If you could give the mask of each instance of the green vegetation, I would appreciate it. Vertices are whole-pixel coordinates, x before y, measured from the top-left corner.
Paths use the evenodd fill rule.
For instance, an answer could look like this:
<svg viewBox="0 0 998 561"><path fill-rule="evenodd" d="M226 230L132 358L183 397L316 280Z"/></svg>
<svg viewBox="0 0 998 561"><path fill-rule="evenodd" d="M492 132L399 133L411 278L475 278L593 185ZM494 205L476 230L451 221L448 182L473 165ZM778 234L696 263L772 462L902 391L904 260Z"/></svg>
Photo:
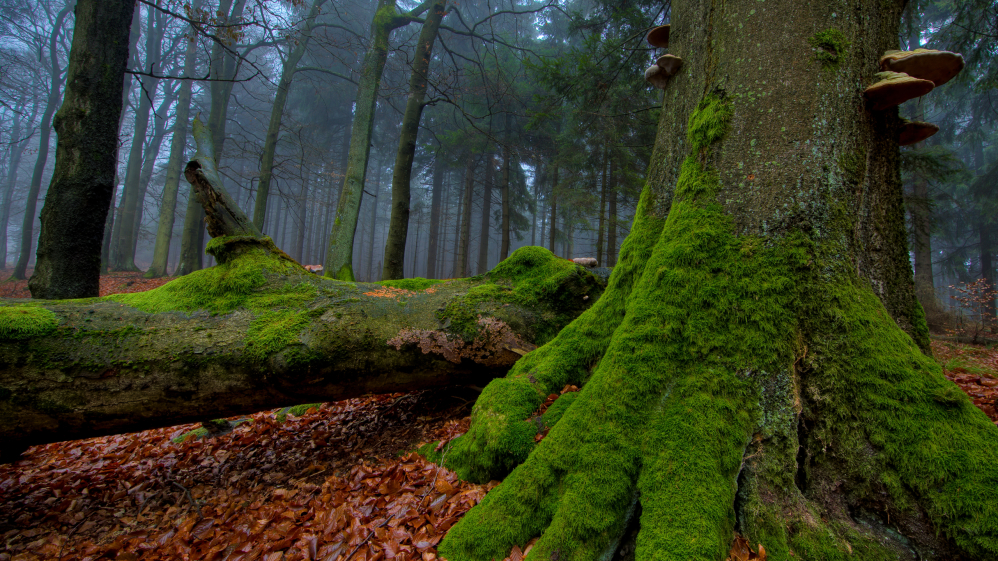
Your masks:
<svg viewBox="0 0 998 561"><path fill-rule="evenodd" d="M17 340L43 336L52 332L58 326L58 320L53 312L36 306L28 305L20 305L18 306L6 306L0 307L0 339L7 340Z"/></svg>
<svg viewBox="0 0 998 561"><path fill-rule="evenodd" d="M383 286L407 290L417 291L421 291L440 283L445 282L444 280L428 279L417 277L413 278L379 281L375 283Z"/></svg>
<svg viewBox="0 0 998 561"><path fill-rule="evenodd" d="M198 310L206 310L213 314L225 314L242 307L257 311L270 309L276 306L300 306L315 297L317 293L313 285L304 282L290 287L284 282L277 283L272 287L268 286L266 274L281 275L300 275L303 279L308 278L304 272L292 262L281 259L261 247L242 252L239 257L206 269L193 272L150 291L136 293L110 295L101 300L120 302L150 313L170 311L192 312ZM218 245L226 243L224 238L215 238L208 243Z"/></svg>
<svg viewBox="0 0 998 561"><path fill-rule="evenodd" d="M815 34L809 40L810 45L814 48L815 56L815 60L821 64L822 68L828 70L835 70L840 66L841 58L845 53L850 45L846 37L840 30L834 28L830 28Z"/></svg>

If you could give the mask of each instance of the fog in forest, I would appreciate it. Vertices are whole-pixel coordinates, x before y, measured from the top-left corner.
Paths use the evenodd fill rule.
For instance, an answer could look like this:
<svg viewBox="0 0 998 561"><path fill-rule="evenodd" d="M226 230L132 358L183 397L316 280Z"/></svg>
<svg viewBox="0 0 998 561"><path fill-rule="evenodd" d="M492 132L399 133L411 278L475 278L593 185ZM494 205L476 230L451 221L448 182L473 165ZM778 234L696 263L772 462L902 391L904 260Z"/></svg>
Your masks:
<svg viewBox="0 0 998 561"><path fill-rule="evenodd" d="M181 169L196 151L190 125L196 116L215 127L217 160L227 191L279 246L304 265L324 265L351 152L352 130L370 124L372 132L353 250L353 271L357 281L381 280L393 211L404 218L404 200L393 202L393 187L409 173L408 224L402 273L406 277L450 278L484 273L519 246L540 245L565 258L593 257L611 268L633 218L662 108L662 93L643 78L659 53L644 41L649 28L669 21L669 3L495 0L448 3L438 29L430 29L427 6L406 1L268 0L141 0L135 9L119 141L117 185L105 229L103 259L108 271L149 271L149 276L184 273L214 264L203 251L207 238ZM927 140L901 149L913 262L923 305L930 314L956 305L950 286L994 277L998 97L994 92L997 73L981 36L956 20L945 2L912 2L907 8L899 42L903 49L926 47L964 52L968 67L957 80L901 107L902 116L939 125L939 132ZM0 256L6 276L30 277L42 206L55 158L54 113L61 104L74 19L72 1L1 0L0 5L0 218ZM358 85L364 83L365 57L376 56L379 5L399 16L388 33L387 54L370 123L357 111ZM404 154L407 106L421 106L410 170ZM418 65L419 34L431 34L432 55ZM165 257L165 271L153 266L157 244ZM413 97L419 76L427 78L425 95Z"/></svg>

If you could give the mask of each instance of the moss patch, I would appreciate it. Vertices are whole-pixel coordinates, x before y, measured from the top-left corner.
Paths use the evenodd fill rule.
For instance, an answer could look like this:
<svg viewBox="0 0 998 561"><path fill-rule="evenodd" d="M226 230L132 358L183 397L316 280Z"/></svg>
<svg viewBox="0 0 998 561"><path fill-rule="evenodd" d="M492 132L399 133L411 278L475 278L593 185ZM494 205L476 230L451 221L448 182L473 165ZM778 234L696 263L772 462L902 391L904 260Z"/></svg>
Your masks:
<svg viewBox="0 0 998 561"><path fill-rule="evenodd" d="M8 306L0 307L0 339L7 340L19 340L43 336L52 332L58 326L58 320L53 312L36 306L26 305L19 306Z"/></svg>
<svg viewBox="0 0 998 561"><path fill-rule="evenodd" d="M840 30L834 28L830 28L814 34L809 40L810 45L813 47L815 59L825 70L834 70L839 67L841 60L851 44Z"/></svg>
<svg viewBox="0 0 998 561"><path fill-rule="evenodd" d="M286 276L297 275L304 277L302 270L292 263L278 258L261 247L243 252L239 257L222 264L190 273L153 290L138 293L110 295L101 299L123 303L149 313L172 311L191 312L202 309L214 314L228 313L242 307L257 311L265 310L278 306L299 306L314 298L317 293L313 285L306 283L288 286L285 282L276 283L274 287L267 286L267 274ZM217 245L225 242L213 240Z"/></svg>
<svg viewBox="0 0 998 561"><path fill-rule="evenodd" d="M246 354L252 360L262 360L275 353L291 345L297 344L299 333L308 325L310 318L308 312L300 310L270 310L263 313L252 321L246 336Z"/></svg>

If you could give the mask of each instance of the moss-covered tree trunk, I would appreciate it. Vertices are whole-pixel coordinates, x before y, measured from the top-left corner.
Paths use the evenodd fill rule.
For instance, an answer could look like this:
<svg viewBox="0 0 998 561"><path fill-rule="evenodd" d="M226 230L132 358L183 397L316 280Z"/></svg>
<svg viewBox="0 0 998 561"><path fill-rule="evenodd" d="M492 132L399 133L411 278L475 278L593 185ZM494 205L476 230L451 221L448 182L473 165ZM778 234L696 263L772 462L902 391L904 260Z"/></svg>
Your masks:
<svg viewBox="0 0 998 561"><path fill-rule="evenodd" d="M906 252L898 166L897 111L867 112L861 91L874 80L879 55L896 46L902 1L805 3L786 0L674 0L670 51L685 62L667 88L655 151L634 224L603 298L552 341L520 361L507 378L491 382L475 405L470 432L446 447L444 460L466 479L506 479L449 531L439 550L448 561L496 560L539 536L527 559L587 560L611 558L624 536L634 534L635 559L724 560L736 531L764 547L768 559L998 559L998 430L918 347L926 340ZM533 418L545 397L572 382L583 390L560 397L540 419ZM554 424L538 445L534 435Z"/></svg>

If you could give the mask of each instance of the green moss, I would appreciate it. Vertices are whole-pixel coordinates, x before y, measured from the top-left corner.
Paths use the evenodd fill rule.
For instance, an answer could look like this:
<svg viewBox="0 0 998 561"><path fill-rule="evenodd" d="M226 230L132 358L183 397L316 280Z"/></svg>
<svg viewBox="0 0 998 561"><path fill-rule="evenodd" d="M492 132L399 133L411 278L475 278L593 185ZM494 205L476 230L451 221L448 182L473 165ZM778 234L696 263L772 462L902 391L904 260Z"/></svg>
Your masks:
<svg viewBox="0 0 998 561"><path fill-rule="evenodd" d="M542 416L543 425L547 427L554 427L561 419L570 406L575 402L579 395L579 392L571 392L559 396L549 407Z"/></svg>
<svg viewBox="0 0 998 561"><path fill-rule="evenodd" d="M299 306L315 297L317 293L313 285L304 282L290 286L282 282L271 288L267 284L267 275L304 275L300 269L292 263L278 258L262 248L247 250L225 263L191 273L152 290L137 293L109 295L100 300L120 302L150 313L172 311L191 312L203 309L214 314L225 314L241 307L257 311L264 310L277 306ZM210 241L218 246L225 243L225 238L216 238Z"/></svg>
<svg viewBox="0 0 998 561"><path fill-rule="evenodd" d="M36 306L26 305L19 306L6 306L0 307L0 339L7 340L18 340L44 336L55 330L59 321L53 312Z"/></svg>
<svg viewBox="0 0 998 561"><path fill-rule="evenodd" d="M841 59L849 48L850 43L842 32L834 28L830 28L817 33L809 39L809 43L813 47L815 54L815 59L825 70L834 70L838 68L841 62Z"/></svg>
<svg viewBox="0 0 998 561"><path fill-rule="evenodd" d="M264 312L252 321L246 336L246 355L251 360L262 360L287 347L298 343L299 333L309 324L309 315L305 310L272 310Z"/></svg>
<svg viewBox="0 0 998 561"><path fill-rule="evenodd" d="M289 414L296 417L299 417L303 415L312 408L319 409L323 406L323 403L309 403L286 407L279 412L276 416L277 421L281 422L285 422Z"/></svg>
<svg viewBox="0 0 998 561"><path fill-rule="evenodd" d="M673 207L658 236L651 233L645 207L634 230L653 237L641 241L655 248L644 264L644 273L633 287L622 323L615 324L613 315L588 318L611 324L612 340L587 384L550 433L522 464L453 528L439 548L442 556L460 561L502 558L511 546L541 535L533 554L538 558L599 559L623 529L626 514L639 490L643 512L637 558L655 558L655 552L667 551L677 559L721 558L728 547L733 526L734 478L756 414L749 397L752 385L740 376L741 371L776 371L790 360L794 317L788 310L794 294L789 272L798 265L797 252L781 248L762 249L759 239L737 239L721 207L710 200L717 185L705 165L691 157L685 162ZM570 371L556 376L535 359L485 389L472 415L472 431L453 444L452 457L461 477L492 475L523 460L534 426L523 421L552 382L574 377ZM732 110L713 95L705 100L690 119L689 139L696 153L723 137ZM568 332L570 339L541 358L554 363L568 363L587 350L579 333L594 327L584 324ZM473 449L479 462L468 461Z"/></svg>
<svg viewBox="0 0 998 561"><path fill-rule="evenodd" d="M378 281L376 284L388 287L414 291L422 291L435 285L446 281L443 280L428 279L416 277L417 278Z"/></svg>
<svg viewBox="0 0 998 561"><path fill-rule="evenodd" d="M519 248L483 277L478 279L493 282L472 287L463 297L453 299L436 316L449 330L468 338L474 337L478 332L477 320L479 314L488 313L506 320L501 308L508 304L518 306L523 313L531 315L528 329L532 331L534 343L544 344L560 332L588 303L599 297L600 291L592 289L590 273L571 261L559 258L546 249L534 246Z"/></svg>

